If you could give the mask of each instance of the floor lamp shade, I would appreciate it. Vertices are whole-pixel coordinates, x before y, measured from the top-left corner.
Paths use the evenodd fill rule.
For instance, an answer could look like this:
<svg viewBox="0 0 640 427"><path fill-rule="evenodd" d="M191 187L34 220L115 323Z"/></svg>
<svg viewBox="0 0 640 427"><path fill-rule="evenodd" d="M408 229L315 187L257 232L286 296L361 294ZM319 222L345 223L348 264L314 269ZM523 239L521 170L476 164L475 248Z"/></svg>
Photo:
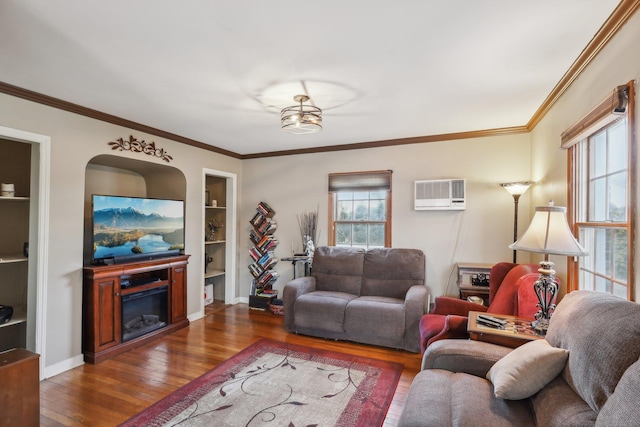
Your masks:
<svg viewBox="0 0 640 427"><path fill-rule="evenodd" d="M519 199L522 194L524 194L533 183L534 182L528 181L522 181L520 182L516 182L504 183L500 184L506 191L513 196L514 202L514 225L513 238L514 242L517 238L518 224L518 209ZM513 263L515 264L517 259L516 250L513 250Z"/></svg>

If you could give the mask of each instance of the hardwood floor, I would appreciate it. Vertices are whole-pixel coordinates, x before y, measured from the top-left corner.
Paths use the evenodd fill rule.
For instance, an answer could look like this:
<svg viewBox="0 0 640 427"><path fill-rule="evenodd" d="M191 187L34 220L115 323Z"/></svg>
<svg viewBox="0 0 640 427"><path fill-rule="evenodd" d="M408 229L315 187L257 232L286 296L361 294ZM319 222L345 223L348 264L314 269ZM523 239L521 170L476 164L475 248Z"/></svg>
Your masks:
<svg viewBox="0 0 640 427"><path fill-rule="evenodd" d="M403 351L303 336L287 333L283 325L283 317L266 312L251 310L244 303L230 306L215 302L207 307L205 317L192 323L186 328L96 365L86 364L40 382L40 426L115 426L143 410L185 384L198 377L261 338L265 338L402 363L404 368L384 425L396 426L411 382L420 369L421 355Z"/></svg>

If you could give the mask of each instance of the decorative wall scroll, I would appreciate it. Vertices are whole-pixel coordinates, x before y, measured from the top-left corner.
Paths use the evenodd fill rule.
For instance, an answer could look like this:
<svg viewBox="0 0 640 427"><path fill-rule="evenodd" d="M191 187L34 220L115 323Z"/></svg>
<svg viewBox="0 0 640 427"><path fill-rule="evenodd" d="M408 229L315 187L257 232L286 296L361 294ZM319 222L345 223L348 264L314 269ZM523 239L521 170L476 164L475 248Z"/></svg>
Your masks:
<svg viewBox="0 0 640 427"><path fill-rule="evenodd" d="M143 140L139 141L131 135L130 136L128 142L122 138L119 138L115 141L107 143L112 146L112 150L129 151L136 152L140 152L160 158L168 163L173 159L164 149L155 147L155 142L147 143Z"/></svg>

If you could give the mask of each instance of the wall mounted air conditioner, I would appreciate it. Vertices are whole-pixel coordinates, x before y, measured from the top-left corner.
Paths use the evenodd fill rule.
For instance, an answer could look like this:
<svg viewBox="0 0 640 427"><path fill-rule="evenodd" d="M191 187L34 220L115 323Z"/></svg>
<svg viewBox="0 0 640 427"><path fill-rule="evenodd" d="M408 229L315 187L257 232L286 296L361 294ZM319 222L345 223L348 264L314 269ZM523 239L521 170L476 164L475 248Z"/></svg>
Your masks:
<svg viewBox="0 0 640 427"><path fill-rule="evenodd" d="M414 210L462 210L466 209L466 203L465 199L466 193L466 184L465 179L441 179L439 180L423 180L414 182Z"/></svg>

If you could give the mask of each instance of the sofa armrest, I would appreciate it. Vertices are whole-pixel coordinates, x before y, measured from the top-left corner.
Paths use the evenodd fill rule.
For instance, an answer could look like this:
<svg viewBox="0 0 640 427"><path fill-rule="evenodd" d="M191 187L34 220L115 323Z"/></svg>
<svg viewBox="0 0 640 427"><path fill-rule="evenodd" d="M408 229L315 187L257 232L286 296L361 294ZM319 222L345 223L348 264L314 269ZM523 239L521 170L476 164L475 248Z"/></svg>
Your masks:
<svg viewBox="0 0 640 427"><path fill-rule="evenodd" d="M440 297L436 297L433 309L429 314L436 314L447 315L451 314L461 316L468 316L469 311L481 311L486 312L488 307L464 300L451 297L442 296Z"/></svg>
<svg viewBox="0 0 640 427"><path fill-rule="evenodd" d="M423 356L422 363L422 370L429 369L442 369L454 372L461 372L484 378L491 367L496 362L514 349L493 344L472 340L445 339L437 341L430 345L426 350Z"/></svg>
<svg viewBox="0 0 640 427"><path fill-rule="evenodd" d="M302 295L316 290L316 278L312 276L305 276L293 280L287 283L284 288L282 297L283 301L284 321L285 327L288 331L293 332L295 331L294 310L295 301Z"/></svg>
<svg viewBox="0 0 640 427"><path fill-rule="evenodd" d="M420 351L420 334L419 327L420 321L426 310L426 302L428 290L426 286L422 285L414 285L409 288L405 296L404 306L405 316L405 349L409 351L418 352Z"/></svg>

